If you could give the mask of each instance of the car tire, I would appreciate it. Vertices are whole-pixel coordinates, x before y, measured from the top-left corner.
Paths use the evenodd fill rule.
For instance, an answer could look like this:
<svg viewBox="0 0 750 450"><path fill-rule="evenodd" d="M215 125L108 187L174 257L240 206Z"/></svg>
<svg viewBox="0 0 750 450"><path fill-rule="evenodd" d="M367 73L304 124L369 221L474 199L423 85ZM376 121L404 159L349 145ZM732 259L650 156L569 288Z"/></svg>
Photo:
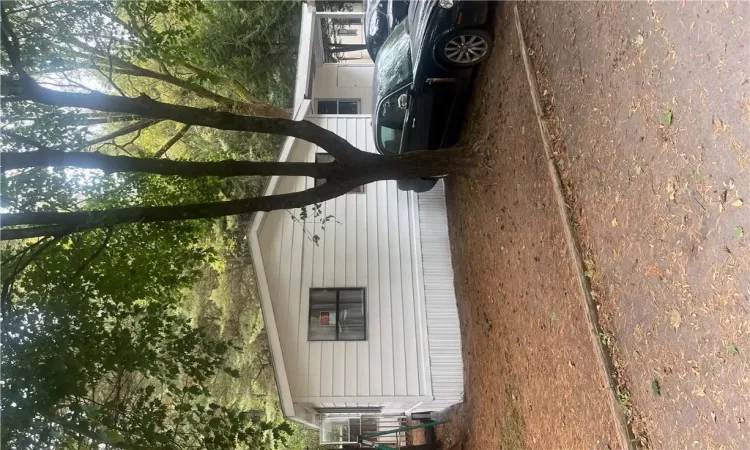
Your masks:
<svg viewBox="0 0 750 450"><path fill-rule="evenodd" d="M487 31L480 29L459 29L445 35L438 43L435 49L435 57L442 65L453 68L467 68L481 63L488 59L492 51L493 45L493 40L491 36Z"/></svg>
<svg viewBox="0 0 750 450"><path fill-rule="evenodd" d="M418 193L426 192L430 190L437 184L438 180L434 179L430 179L420 178L421 179L397 180L397 186L399 190L408 192L411 191Z"/></svg>

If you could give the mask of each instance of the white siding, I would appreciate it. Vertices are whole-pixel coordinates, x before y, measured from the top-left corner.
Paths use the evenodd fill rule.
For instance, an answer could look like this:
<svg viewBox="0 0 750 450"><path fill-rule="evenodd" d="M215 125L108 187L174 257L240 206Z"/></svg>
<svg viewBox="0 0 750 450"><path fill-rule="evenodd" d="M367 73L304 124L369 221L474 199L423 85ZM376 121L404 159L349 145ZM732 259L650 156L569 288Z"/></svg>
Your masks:
<svg viewBox="0 0 750 450"><path fill-rule="evenodd" d="M416 269L418 260L413 243L417 237L413 200L406 193L398 191L394 181L381 181L366 186L363 194L351 193L322 204L324 216L333 215L336 220L326 223L324 229L310 217L304 227L293 219L300 211L277 211L266 214L260 227L258 237L284 362L294 402L315 406L321 402L355 406L384 406L387 411L401 412L432 399L432 386L424 381L430 378L426 344L422 337L427 335L422 319L424 305ZM311 342L307 340L310 287L364 287L366 291L367 340L356 342ZM336 132L361 148L374 151L369 117L331 117L311 118L317 124ZM290 161L313 161L316 147L299 139L291 149ZM276 193L301 190L312 186L313 180L300 177L285 177L279 182ZM311 235L321 236L319 246L313 243Z"/></svg>
<svg viewBox="0 0 750 450"><path fill-rule="evenodd" d="M318 99L360 99L360 114L371 114L373 109L372 98L372 91L373 65L366 65L323 64L315 69L312 92L314 112Z"/></svg>
<svg viewBox="0 0 750 450"><path fill-rule="evenodd" d="M419 224L418 231L417 252L421 254L423 283L417 286L423 286L426 309L426 316L432 391L435 400L421 405L414 411L432 411L439 410L462 401L463 397L463 368L460 331L454 286L454 277L451 261L450 245L444 195L444 184L441 180L432 190L417 195Z"/></svg>

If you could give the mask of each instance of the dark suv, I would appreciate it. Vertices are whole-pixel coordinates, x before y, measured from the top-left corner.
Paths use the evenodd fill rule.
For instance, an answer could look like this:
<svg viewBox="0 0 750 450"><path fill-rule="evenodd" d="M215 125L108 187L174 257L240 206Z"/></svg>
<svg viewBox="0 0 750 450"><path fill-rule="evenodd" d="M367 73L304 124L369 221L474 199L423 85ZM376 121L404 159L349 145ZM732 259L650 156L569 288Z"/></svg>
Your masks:
<svg viewBox="0 0 750 450"><path fill-rule="evenodd" d="M487 1L423 0L411 2L407 19L396 26L380 50L375 62L373 131L377 150L382 154L394 156L415 150L434 150L454 145L459 141L461 128L470 97L474 68L488 58L492 50L493 40L485 25L488 17ZM399 189L419 192L431 189L438 179L399 181Z"/></svg>

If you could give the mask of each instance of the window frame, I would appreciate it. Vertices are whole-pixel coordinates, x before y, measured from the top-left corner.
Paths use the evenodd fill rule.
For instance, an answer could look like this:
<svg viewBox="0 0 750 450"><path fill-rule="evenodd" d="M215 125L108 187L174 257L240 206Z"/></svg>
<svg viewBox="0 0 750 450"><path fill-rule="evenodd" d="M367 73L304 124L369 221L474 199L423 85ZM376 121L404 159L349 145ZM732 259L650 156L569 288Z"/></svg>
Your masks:
<svg viewBox="0 0 750 450"><path fill-rule="evenodd" d="M322 98L315 100L315 107L316 115L357 115L361 114L361 99L355 98ZM336 113L320 113L319 110L321 102L336 102ZM340 103L356 103L356 113L340 113Z"/></svg>
<svg viewBox="0 0 750 450"><path fill-rule="evenodd" d="M307 338L308 342L360 342L367 341L368 332L367 321L368 314L367 303L366 288L362 287L310 287L308 294L308 310L307 319L308 329ZM312 339L310 335L311 330L310 323L312 316L313 305L311 300L313 291L329 291L336 290L336 323L334 327L335 331L335 339ZM338 323L340 317L340 291L344 290L361 291L362 297L363 319L363 339L340 339Z"/></svg>

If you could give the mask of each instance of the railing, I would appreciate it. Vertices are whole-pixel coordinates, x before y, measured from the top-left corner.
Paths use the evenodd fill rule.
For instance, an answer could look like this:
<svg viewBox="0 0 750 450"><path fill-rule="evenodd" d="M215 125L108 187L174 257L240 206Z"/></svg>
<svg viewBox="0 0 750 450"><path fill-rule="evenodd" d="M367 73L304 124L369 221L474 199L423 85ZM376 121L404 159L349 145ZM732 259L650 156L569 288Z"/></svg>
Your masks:
<svg viewBox="0 0 750 450"><path fill-rule="evenodd" d="M377 419L377 429L373 429L365 426L364 420L362 434L369 434L398 429L406 426L407 422L406 416L379 416ZM400 432L375 437L369 440L375 442L393 447L402 447L407 446L406 431L398 431Z"/></svg>

